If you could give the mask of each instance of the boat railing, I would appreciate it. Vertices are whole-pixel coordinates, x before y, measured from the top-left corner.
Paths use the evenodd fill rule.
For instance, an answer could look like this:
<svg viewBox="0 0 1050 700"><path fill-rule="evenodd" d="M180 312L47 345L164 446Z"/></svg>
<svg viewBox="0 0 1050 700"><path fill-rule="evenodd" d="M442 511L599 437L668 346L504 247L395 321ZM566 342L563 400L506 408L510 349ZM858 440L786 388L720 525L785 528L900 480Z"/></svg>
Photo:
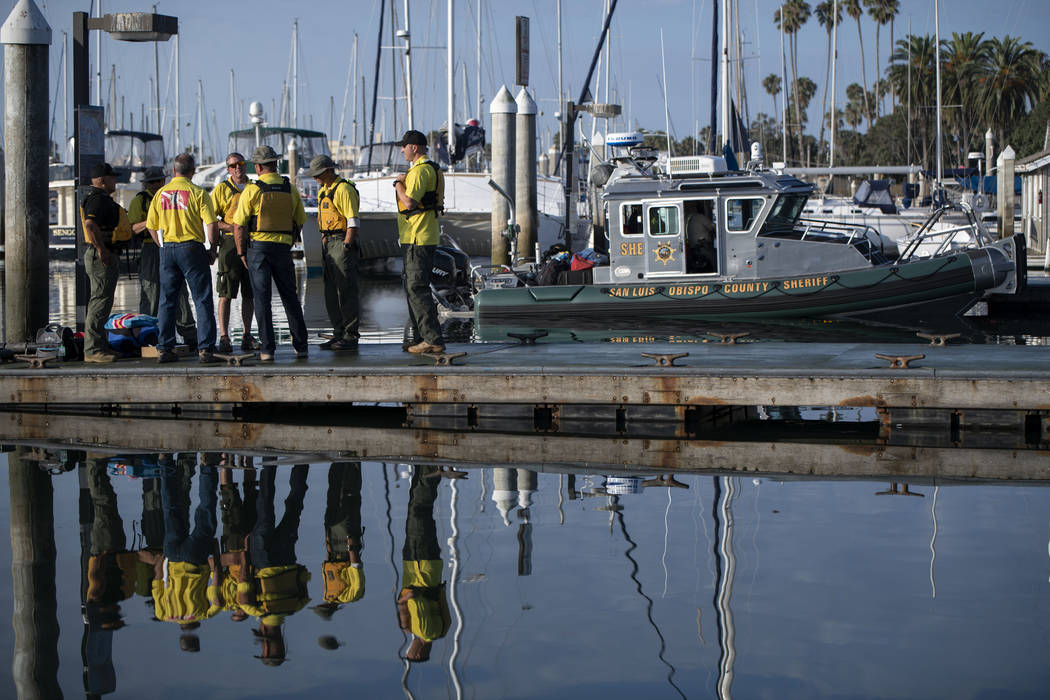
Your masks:
<svg viewBox="0 0 1050 700"><path fill-rule="evenodd" d="M955 242L965 233L971 238L963 243L964 247L983 247L992 242L992 238L982 226L970 204L964 201L948 203L932 212L915 233L908 237L907 244L898 259L903 262L918 256L921 248L924 256L934 257L951 251ZM936 228L945 216L953 212L961 212L966 218L966 222L951 226ZM932 252L928 249L934 245Z"/></svg>
<svg viewBox="0 0 1050 700"><path fill-rule="evenodd" d="M810 234L821 234L838 239L833 241L847 245L866 244L863 246L858 246L858 250L870 260L874 241L880 240L879 234L873 227L862 224L853 224L806 218L802 217L798 221L803 227L801 240L806 240Z"/></svg>

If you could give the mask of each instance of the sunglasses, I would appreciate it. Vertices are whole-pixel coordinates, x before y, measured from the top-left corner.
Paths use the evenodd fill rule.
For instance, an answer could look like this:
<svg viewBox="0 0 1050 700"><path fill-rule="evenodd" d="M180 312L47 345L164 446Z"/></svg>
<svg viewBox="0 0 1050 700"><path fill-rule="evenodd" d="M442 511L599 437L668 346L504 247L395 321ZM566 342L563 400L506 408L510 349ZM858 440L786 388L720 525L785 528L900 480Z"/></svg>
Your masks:
<svg viewBox="0 0 1050 700"><path fill-rule="evenodd" d="M245 168L247 164L243 161L240 162L231 164L226 164L229 169L241 168Z"/></svg>

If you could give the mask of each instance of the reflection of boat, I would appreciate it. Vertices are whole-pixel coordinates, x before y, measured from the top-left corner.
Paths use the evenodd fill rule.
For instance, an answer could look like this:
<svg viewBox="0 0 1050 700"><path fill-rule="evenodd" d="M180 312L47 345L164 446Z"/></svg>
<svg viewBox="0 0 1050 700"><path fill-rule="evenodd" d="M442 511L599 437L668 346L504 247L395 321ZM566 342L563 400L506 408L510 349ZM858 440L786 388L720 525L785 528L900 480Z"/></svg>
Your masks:
<svg viewBox="0 0 1050 700"><path fill-rule="evenodd" d="M988 292L1014 293L1024 286L1024 243L1021 237L987 244L975 231L971 247L920 257L910 245L896 260L880 235L871 228L800 220L813 187L795 178L760 169L729 173L722 158L702 156L670 159L669 174L655 173L633 158L618 158L602 194L608 213L609 263L589 270L564 273L555 286L525 286L520 274L491 275L477 297L474 310L480 323L514 319L532 323L556 317L563 319L687 318L722 319L883 315L913 318L923 309L938 318L963 312Z"/></svg>

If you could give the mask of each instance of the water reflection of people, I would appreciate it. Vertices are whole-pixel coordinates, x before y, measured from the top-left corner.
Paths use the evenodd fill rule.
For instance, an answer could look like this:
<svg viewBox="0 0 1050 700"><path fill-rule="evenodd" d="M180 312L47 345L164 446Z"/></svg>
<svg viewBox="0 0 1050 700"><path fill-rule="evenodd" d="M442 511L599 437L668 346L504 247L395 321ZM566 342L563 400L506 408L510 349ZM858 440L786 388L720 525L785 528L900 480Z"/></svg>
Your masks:
<svg viewBox="0 0 1050 700"><path fill-rule="evenodd" d="M118 510L116 494L107 471L109 460L101 455L89 455L87 462L88 483L93 513L90 541L90 555L88 563L88 586L86 598L86 612L89 626L96 626L104 630L116 630L124 626L119 603L131 597L134 591L136 556L127 549L123 522Z"/></svg>
<svg viewBox="0 0 1050 700"><path fill-rule="evenodd" d="M264 465L261 470L256 510L256 522L249 539L246 566L242 568L240 581L237 587L237 604L248 614L259 619L258 628L252 631L263 647L259 657L265 665L280 665L287 658L282 628L286 617L302 609L309 601L307 586L310 576L309 571L297 562L295 549L307 485L308 465L297 465L292 468L289 480L290 488L281 522L277 523L274 504L276 466Z"/></svg>
<svg viewBox="0 0 1050 700"><path fill-rule="evenodd" d="M442 574L443 565L433 513L441 472L436 467L420 467L415 469L411 482L403 553L402 586L397 601L399 625L404 632L413 634L413 638L405 657L412 661L425 661L429 659L433 641L446 635L451 621Z"/></svg>
<svg viewBox="0 0 1050 700"><path fill-rule="evenodd" d="M196 455L181 454L174 463L170 455L162 457L161 496L165 528L162 555L145 548L139 550L139 559L154 566L152 592L155 616L158 620L176 623L184 633L179 639L182 651L195 652L200 650L199 638L190 631L199 627L201 621L215 615L220 610L218 548L216 539L217 471L213 459L206 457L201 465L198 480L198 502L193 515L193 528L190 530L190 508L189 489L184 485L192 479Z"/></svg>
<svg viewBox="0 0 1050 700"><path fill-rule="evenodd" d="M224 455L219 477L220 507L223 528L220 544L221 549L220 562L222 567L221 598L224 610L231 612L231 620L239 622L247 619L248 615L237 603L237 587L242 578L242 572L247 564L246 548L249 536L255 524L258 493L256 474L251 457L242 457L243 495L234 480L232 467L236 458L233 454Z"/></svg>
<svg viewBox="0 0 1050 700"><path fill-rule="evenodd" d="M329 482L324 522L327 557L322 566L324 581L324 602L313 609L324 618L330 618L343 604L355 602L364 596L365 588L365 577L360 554L362 545L361 508L361 491L362 479L360 462L333 462L328 473Z"/></svg>

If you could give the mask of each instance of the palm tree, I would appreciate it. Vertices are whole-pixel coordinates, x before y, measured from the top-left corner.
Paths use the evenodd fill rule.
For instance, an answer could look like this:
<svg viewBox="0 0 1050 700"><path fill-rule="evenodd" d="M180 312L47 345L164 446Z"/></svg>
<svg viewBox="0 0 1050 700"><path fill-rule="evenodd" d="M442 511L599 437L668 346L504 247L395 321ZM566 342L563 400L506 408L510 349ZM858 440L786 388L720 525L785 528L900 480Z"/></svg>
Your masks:
<svg viewBox="0 0 1050 700"><path fill-rule="evenodd" d="M862 79L862 86L865 92L867 88L866 73L862 30L860 20L863 15L863 11L860 5L860 0L843 0L842 6L846 13L857 22L859 42L861 57ZM870 107L868 103L866 92L864 98L864 113L867 118L870 127L872 119Z"/></svg>
<svg viewBox="0 0 1050 700"><path fill-rule="evenodd" d="M836 20L834 16L836 4L834 0L824 0L815 7L814 13L820 25L826 29L828 35L827 40L827 57L825 78L821 109L821 114L826 113L826 101L829 82L829 74L832 57L831 36ZM825 124L824 120L822 120L818 144L823 144ZM837 21L841 23L842 11L839 7Z"/></svg>
<svg viewBox="0 0 1050 700"><path fill-rule="evenodd" d="M979 135L978 126L979 84L986 75L991 48L991 43L983 39L983 33L966 32L962 34L954 33L951 40L945 42L942 64L944 99L948 104L961 105L961 108L949 110L949 120L961 161L972 144L975 135Z"/></svg>
<svg viewBox="0 0 1050 700"><path fill-rule="evenodd" d="M870 15L875 23L876 31L876 42L875 47L876 53L875 62L876 72L875 70L876 82L880 79L882 72L880 64L880 32L881 26L890 22L895 14L895 10L891 9L890 5L893 0L864 0L864 3L867 8ZM881 96L876 100L875 107L875 114L877 118L881 111L881 103L882 101Z"/></svg>
<svg viewBox="0 0 1050 700"><path fill-rule="evenodd" d="M763 78L762 85L766 92L772 96L774 103L774 110L773 115L775 119L779 113L777 106L777 96L781 91L781 77L774 73L772 73Z"/></svg>
<svg viewBox="0 0 1050 700"><path fill-rule="evenodd" d="M983 79L983 113L986 123L995 124L998 131L999 143L1005 143L1005 138L1014 125L1028 110L1038 98L1043 79L1038 73L1042 63L1042 54L1029 42L1023 42L1017 37L1006 36L1002 39L996 38L991 39L989 48L988 73Z"/></svg>
<svg viewBox="0 0 1050 700"><path fill-rule="evenodd" d="M797 55L797 44L798 32L809 18L811 11L809 4L804 0L788 0L783 6L774 12L774 22L779 29L783 19L783 31L791 36L790 60L792 73L793 85L792 93L798 95L799 85ZM797 135L798 154L801 159L804 150L802 131L802 117L798 99L793 100L796 123L798 127ZM783 9L783 17L781 17L781 9Z"/></svg>
<svg viewBox="0 0 1050 700"><path fill-rule="evenodd" d="M930 108L936 100L935 57L936 52L934 37L929 35L921 36L909 35L906 39L898 40L890 59L889 76L897 95L908 96L909 82L911 90L910 97L912 112L907 115L909 122L918 124L920 131L919 143L922 149L921 163L926 167L930 166L930 133L934 116Z"/></svg>

